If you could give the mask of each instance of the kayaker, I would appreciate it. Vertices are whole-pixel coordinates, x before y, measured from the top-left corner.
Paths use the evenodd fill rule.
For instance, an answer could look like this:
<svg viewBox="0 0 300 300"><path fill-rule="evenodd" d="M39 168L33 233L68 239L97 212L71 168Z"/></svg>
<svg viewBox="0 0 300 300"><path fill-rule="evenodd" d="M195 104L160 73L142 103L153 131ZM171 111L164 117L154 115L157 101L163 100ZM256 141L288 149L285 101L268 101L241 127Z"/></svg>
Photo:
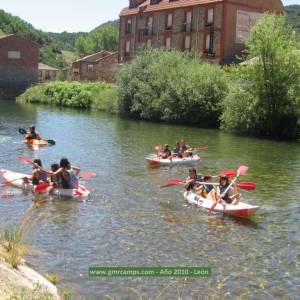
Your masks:
<svg viewBox="0 0 300 300"><path fill-rule="evenodd" d="M29 127L29 132L28 130L25 136L25 138L26 140L30 140L35 139L40 140L42 139L38 132L35 130L35 126L33 125Z"/></svg>
<svg viewBox="0 0 300 300"><path fill-rule="evenodd" d="M60 168L52 174L54 175L52 176L56 176L60 175L61 179L62 187L64 189L74 189L78 188L79 183L78 181L78 177L77 177L81 169L70 164L69 160L66 158L62 158L60 162Z"/></svg>
<svg viewBox="0 0 300 300"><path fill-rule="evenodd" d="M203 180L204 184L203 184L195 190L197 194L203 197L203 198L207 198L211 191L213 191L214 187L214 185L209 183L212 183L212 176L209 175L205 175L203 178Z"/></svg>
<svg viewBox="0 0 300 300"><path fill-rule="evenodd" d="M172 156L172 154L169 148L169 145L167 144L165 144L159 156L163 159L171 158Z"/></svg>
<svg viewBox="0 0 300 300"><path fill-rule="evenodd" d="M185 143L186 142L182 139L180 142L180 153L182 156L183 157L188 157L193 155L189 153L191 153L191 147Z"/></svg>
<svg viewBox="0 0 300 300"><path fill-rule="evenodd" d="M200 185L196 182L198 181L202 181L203 176L201 175L197 175L197 172L195 168L190 168L189 171L189 175L185 182L185 189L186 191L190 191Z"/></svg>
<svg viewBox="0 0 300 300"><path fill-rule="evenodd" d="M54 189L55 188L62 188L61 177L60 175L55 175L54 173L59 170L59 164L55 163L51 165L51 169L50 182L49 187L47 189L48 193L51 193Z"/></svg>
<svg viewBox="0 0 300 300"><path fill-rule="evenodd" d="M32 176L23 178L24 183L29 183L31 180L33 185L37 185L41 183L48 183L48 172L42 169L42 163L40 159L35 159L33 162L33 170L31 175Z"/></svg>
<svg viewBox="0 0 300 300"><path fill-rule="evenodd" d="M174 157L178 157L182 158L180 143L181 142L177 141L174 146L173 150L172 151L172 156Z"/></svg>
<svg viewBox="0 0 300 300"><path fill-rule="evenodd" d="M220 176L219 185L216 189L216 192L215 197L212 198L218 199L219 202L225 204L230 204L235 205L239 204L240 198L241 198L241 194L239 193L237 193L237 188L233 186L225 193L225 192L230 184L229 177L227 176Z"/></svg>

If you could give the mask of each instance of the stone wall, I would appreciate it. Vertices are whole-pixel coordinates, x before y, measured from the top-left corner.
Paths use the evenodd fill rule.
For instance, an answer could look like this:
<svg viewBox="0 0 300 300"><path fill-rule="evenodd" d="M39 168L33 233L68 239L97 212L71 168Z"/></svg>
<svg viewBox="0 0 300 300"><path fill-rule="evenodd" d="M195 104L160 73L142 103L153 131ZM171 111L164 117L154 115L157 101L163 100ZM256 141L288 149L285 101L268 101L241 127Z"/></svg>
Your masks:
<svg viewBox="0 0 300 300"><path fill-rule="evenodd" d="M95 66L95 71L97 80L107 82L113 82L115 81L115 77L118 67L118 53L114 53L116 54L111 55L100 60Z"/></svg>

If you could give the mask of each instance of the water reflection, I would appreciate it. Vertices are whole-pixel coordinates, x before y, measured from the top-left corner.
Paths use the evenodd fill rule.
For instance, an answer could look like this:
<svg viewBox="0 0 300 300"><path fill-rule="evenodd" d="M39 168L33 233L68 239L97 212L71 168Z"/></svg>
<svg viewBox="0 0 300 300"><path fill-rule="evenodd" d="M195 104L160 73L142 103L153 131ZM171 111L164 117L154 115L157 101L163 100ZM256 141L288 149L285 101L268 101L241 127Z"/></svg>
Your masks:
<svg viewBox="0 0 300 300"><path fill-rule="evenodd" d="M78 296L88 299L105 299L105 294L120 299L137 299L137 293L146 299L160 295L161 299L196 298L204 299L208 295L213 299L297 299L299 291L300 238L299 231L300 210L298 202L300 171L299 143L283 143L233 136L216 130L124 120L104 114L60 110L52 107L7 105L0 102L0 167L30 173L31 168L16 161L16 156L40 157L46 167L65 156L85 171L97 172L97 177L85 180L84 185L91 189L93 196L88 202L81 202L43 197L37 197L9 187L4 192L13 193L12 200L0 200L0 222L2 227L7 223L17 224L30 209L30 223L36 224L29 238L33 247L48 255L29 255L28 260L42 273L57 273L61 279L59 285L71 287ZM218 215L211 215L197 208L185 205L182 195L181 186L163 189L157 187L171 178L183 178L187 176L188 167L180 167L151 169L147 167L145 156L153 151L154 145L166 143L172 144L183 137L192 145L208 145L209 149L198 167L199 172L215 174L222 170L236 168L240 165L249 165L249 174L242 179L257 182L257 192L244 192L244 201L261 206L257 216L251 220L244 220ZM92 279L88 277L87 270L90 265L114 266L212 266L213 276L207 279L191 278L106 278ZM35 123L44 136L57 142L56 146L33 152L22 144L16 129Z"/></svg>

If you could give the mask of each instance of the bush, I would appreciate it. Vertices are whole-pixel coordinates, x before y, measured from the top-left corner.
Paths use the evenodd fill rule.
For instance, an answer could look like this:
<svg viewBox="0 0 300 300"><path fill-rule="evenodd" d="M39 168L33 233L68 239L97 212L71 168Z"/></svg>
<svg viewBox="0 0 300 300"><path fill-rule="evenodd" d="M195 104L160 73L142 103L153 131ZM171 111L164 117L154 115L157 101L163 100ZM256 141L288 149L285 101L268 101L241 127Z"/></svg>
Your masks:
<svg viewBox="0 0 300 300"><path fill-rule="evenodd" d="M297 106L299 109L300 89L300 61L296 50L298 46L296 37L291 28L286 26L284 17L267 14L254 28L252 32L251 37L246 46L248 58L252 58L256 57L256 62L240 68L233 72L232 83L228 94L223 103L223 113L221 117L221 122L222 128L231 131L236 131L265 137L294 139L298 137L299 130L298 121Z"/></svg>
<svg viewBox="0 0 300 300"><path fill-rule="evenodd" d="M181 123L197 125L214 126L218 126L218 121L221 111L221 101L225 95L227 90L226 79L224 73L219 66L201 62L200 60L191 54L175 51L169 51L161 49L143 49L133 61L129 64L125 64L118 72L119 95L118 110L121 115L148 120L160 121L164 121L172 123Z"/></svg>
<svg viewBox="0 0 300 300"><path fill-rule="evenodd" d="M99 110L113 112L117 98L116 88L113 84L99 83L87 83L59 81L46 83L35 86L25 91L25 93L18 97L18 101L32 103L39 103L80 109L88 109L93 108Z"/></svg>

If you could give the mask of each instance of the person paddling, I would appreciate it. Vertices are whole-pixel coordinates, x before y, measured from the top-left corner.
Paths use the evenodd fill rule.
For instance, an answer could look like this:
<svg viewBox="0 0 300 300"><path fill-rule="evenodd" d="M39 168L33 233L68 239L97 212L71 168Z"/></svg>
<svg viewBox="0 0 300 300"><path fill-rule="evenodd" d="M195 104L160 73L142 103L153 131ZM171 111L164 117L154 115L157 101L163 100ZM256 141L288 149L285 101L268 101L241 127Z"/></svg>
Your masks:
<svg viewBox="0 0 300 300"><path fill-rule="evenodd" d="M198 195L204 197L202 198L207 198L214 189L214 185L210 183L212 183L212 176L208 175L206 175L203 178L203 182L205 183L201 184L201 186L196 188L195 191Z"/></svg>
<svg viewBox="0 0 300 300"><path fill-rule="evenodd" d="M34 186L41 184L39 183L48 183L48 172L42 169L42 163L40 159L35 159L33 162L33 170L31 175L32 176L23 178L24 183L28 184L30 180L31 181Z"/></svg>
<svg viewBox="0 0 300 300"><path fill-rule="evenodd" d="M220 176L219 185L216 189L213 198L214 199L222 204L225 204L238 205L240 201L241 195L240 193L237 193L237 188L233 186L227 191L227 190L230 184L229 177L227 176ZM230 194L233 193L232 195Z"/></svg>
<svg viewBox="0 0 300 300"><path fill-rule="evenodd" d="M56 176L60 175L61 179L62 187L64 189L77 189L79 185L78 179L78 175L81 169L70 164L69 160L66 158L62 158L60 162L60 168L51 175Z"/></svg>
<svg viewBox="0 0 300 300"><path fill-rule="evenodd" d="M172 157L172 154L169 148L169 145L167 144L165 144L162 150L159 155L162 159L172 158L170 157Z"/></svg>
<svg viewBox="0 0 300 300"><path fill-rule="evenodd" d="M202 181L203 176L201 175L197 175L197 172L195 168L190 168L189 171L189 175L185 182L185 190L188 191L194 190L199 184L198 185L197 181Z"/></svg>
<svg viewBox="0 0 300 300"><path fill-rule="evenodd" d="M25 136L25 139L28 140L30 140L35 139L40 140L42 139L40 135L36 130L34 125L33 125L29 127L29 132L28 130Z"/></svg>

